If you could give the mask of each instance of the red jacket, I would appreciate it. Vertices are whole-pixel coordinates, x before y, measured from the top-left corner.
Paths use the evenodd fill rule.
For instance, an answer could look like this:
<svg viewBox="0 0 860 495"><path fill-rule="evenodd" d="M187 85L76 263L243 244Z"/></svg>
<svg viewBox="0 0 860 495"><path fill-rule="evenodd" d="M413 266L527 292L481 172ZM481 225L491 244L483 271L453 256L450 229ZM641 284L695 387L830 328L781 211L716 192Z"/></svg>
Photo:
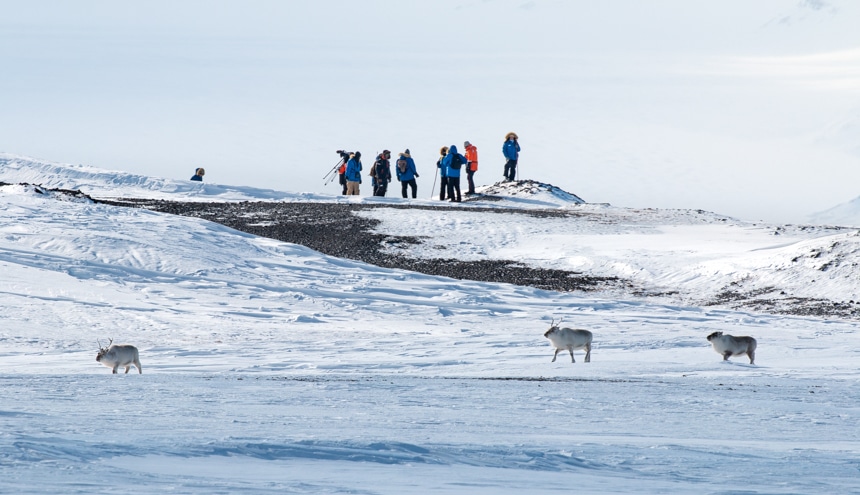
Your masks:
<svg viewBox="0 0 860 495"><path fill-rule="evenodd" d="M471 143L465 150L465 157L470 166L469 170L474 171L478 171L478 154L476 146Z"/></svg>

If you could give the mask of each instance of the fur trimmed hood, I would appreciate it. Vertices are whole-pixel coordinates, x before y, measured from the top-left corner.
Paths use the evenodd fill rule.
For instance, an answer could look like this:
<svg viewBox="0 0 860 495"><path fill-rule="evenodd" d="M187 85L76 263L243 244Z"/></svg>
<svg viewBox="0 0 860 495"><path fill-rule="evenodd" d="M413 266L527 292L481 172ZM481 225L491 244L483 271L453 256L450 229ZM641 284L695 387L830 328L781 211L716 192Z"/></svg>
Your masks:
<svg viewBox="0 0 860 495"><path fill-rule="evenodd" d="M505 139L506 141L512 139L517 140L518 138L517 134L513 132L509 132L505 137Z"/></svg>

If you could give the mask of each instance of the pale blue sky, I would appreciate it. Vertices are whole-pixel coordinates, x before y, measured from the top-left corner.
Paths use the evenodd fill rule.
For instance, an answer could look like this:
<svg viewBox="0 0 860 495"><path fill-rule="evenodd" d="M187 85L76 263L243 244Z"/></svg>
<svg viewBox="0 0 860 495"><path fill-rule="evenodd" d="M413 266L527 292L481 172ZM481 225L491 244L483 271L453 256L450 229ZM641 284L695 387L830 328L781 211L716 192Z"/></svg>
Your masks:
<svg viewBox="0 0 860 495"><path fill-rule="evenodd" d="M749 219L792 221L860 195L856 125L860 116L860 7L857 3L784 0L703 2L618 0L605 2L531 0L349 1L0 1L0 152L166 177L189 177L197 165L207 167L207 181L289 190L337 193L335 186L324 187L321 178L336 160L336 148L360 149L369 161L375 151L411 149L426 180L419 188L428 197L438 147L472 140L481 152L480 184L501 180L501 139L510 129L519 132L523 147L521 176L555 184L590 201L622 206L700 208Z"/></svg>

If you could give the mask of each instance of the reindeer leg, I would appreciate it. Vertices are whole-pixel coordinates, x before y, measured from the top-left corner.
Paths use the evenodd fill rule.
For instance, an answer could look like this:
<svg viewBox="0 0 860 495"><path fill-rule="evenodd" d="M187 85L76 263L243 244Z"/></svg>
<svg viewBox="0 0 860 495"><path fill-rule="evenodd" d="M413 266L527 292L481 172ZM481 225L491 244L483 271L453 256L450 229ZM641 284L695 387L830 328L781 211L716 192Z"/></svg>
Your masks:
<svg viewBox="0 0 860 495"><path fill-rule="evenodd" d="M755 355L755 351L753 350L749 350L747 353L750 359L750 364L754 364Z"/></svg>
<svg viewBox="0 0 860 495"><path fill-rule="evenodd" d="M728 359L732 354L732 352L730 351L726 351L723 353L724 361L727 361Z"/></svg>
<svg viewBox="0 0 860 495"><path fill-rule="evenodd" d="M142 374L142 368L139 360L135 359L134 363L137 368L139 372L139 374Z"/></svg>
<svg viewBox="0 0 860 495"><path fill-rule="evenodd" d="M112 374L117 374L117 371L118 365L115 365L112 369Z"/></svg>
<svg viewBox="0 0 860 495"><path fill-rule="evenodd" d="M586 351L587 351L585 359L585 362L588 363L590 362L590 358L591 346L590 344L586 346Z"/></svg>
<svg viewBox="0 0 860 495"><path fill-rule="evenodd" d="M126 365L125 368L125 374L128 374L131 366L130 365Z"/></svg>
<svg viewBox="0 0 860 495"><path fill-rule="evenodd" d="M557 348L555 351L554 356L551 362L555 362L557 358L557 355L560 349Z"/></svg>
<svg viewBox="0 0 860 495"><path fill-rule="evenodd" d="M568 349L571 356L572 362L573 363L575 363L574 355L573 350L574 349L570 348Z"/></svg>

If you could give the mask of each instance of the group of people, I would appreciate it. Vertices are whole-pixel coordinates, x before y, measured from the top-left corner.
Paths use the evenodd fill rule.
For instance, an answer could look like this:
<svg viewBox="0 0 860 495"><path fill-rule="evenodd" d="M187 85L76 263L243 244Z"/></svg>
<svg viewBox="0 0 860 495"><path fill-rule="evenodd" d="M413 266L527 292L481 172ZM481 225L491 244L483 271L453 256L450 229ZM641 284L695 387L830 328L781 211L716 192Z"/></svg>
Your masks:
<svg viewBox="0 0 860 495"><path fill-rule="evenodd" d="M464 165L467 175L468 188L466 195L475 194L475 187L473 177L478 168L478 157L477 148L468 141L464 141L465 156L459 153L456 145L440 148L440 157L437 162L441 180L439 200L446 201L446 194L449 201L454 202L461 202L461 197L460 181Z"/></svg>
<svg viewBox="0 0 860 495"><path fill-rule="evenodd" d="M478 154L477 147L465 140L464 145L465 156L459 153L455 145L441 147L440 156L436 163L441 181L439 199L443 201L447 199L452 202L461 202L460 177L464 165L466 170L468 187L466 196L475 194L474 174L478 169ZM343 195L360 195L362 165L360 152L347 152L343 150L336 150L341 157L339 164L338 173ZM409 149L405 149L395 162L395 176L401 184L401 196L407 199L409 190L413 199L417 197L417 179L419 175ZM369 173L372 180L373 195L384 197L392 179L391 166L391 151L385 150L376 157ZM512 181L516 179L518 157L520 150L517 134L511 132L506 135L502 150L506 159L504 175L506 181ZM202 181L206 170L202 168L197 168L190 181Z"/></svg>
<svg viewBox="0 0 860 495"><path fill-rule="evenodd" d="M336 150L341 157L341 165L338 171L343 195L360 195L361 173L363 167L361 160L361 153L357 151L352 153L341 150ZM410 187L412 199L417 197L417 183L415 179L419 177L414 161L411 156L410 150L399 153L399 157L395 162L395 176L401 184L401 193L403 198L407 198L408 191ZM391 151L384 150L376 158L370 170L369 174L372 180L373 195L383 197L387 194L388 184L392 181L391 164Z"/></svg>
<svg viewBox="0 0 860 495"><path fill-rule="evenodd" d="M452 202L461 202L460 179L464 168L466 172L468 188L466 196L475 194L474 174L478 169L478 147L465 140L464 145L465 155L459 153L455 145L442 147L436 164L441 182L439 199L443 201L447 199ZM362 166L361 153L357 151L353 153L342 150L337 150L341 160L338 172L343 195L358 195L360 190ZM395 159L394 175L401 184L401 196L406 199L410 190L412 199L417 197L417 179L419 175L408 148ZM391 151L383 150L376 158L369 171L374 196L386 196L388 185L392 180L391 165ZM506 181L512 181L516 179L518 157L520 150L517 134L511 132L506 135L502 150L506 159L504 175Z"/></svg>

